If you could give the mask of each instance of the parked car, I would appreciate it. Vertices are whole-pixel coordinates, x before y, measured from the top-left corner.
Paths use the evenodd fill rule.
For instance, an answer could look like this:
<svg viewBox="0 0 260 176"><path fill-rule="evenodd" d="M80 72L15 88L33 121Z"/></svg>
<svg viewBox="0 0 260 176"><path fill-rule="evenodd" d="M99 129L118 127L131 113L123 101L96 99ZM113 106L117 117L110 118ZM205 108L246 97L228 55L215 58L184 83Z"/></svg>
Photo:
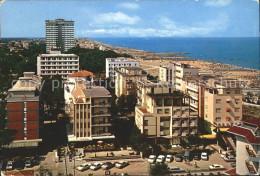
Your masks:
<svg viewBox="0 0 260 176"><path fill-rule="evenodd" d="M159 155L156 160L156 162L161 163L165 161L165 156L163 155Z"/></svg>
<svg viewBox="0 0 260 176"><path fill-rule="evenodd" d="M202 152L201 155L201 159L204 160L208 160L209 158L208 157L208 153L206 152Z"/></svg>
<svg viewBox="0 0 260 176"><path fill-rule="evenodd" d="M15 163L15 169L20 170L24 169L25 165L24 161L22 160L16 160Z"/></svg>
<svg viewBox="0 0 260 176"><path fill-rule="evenodd" d="M110 169L115 166L115 164L110 162L107 162L105 163L100 167L104 170L106 170Z"/></svg>
<svg viewBox="0 0 260 176"><path fill-rule="evenodd" d="M91 164L89 163L84 163L80 165L77 167L77 170L81 171L81 172L86 170L90 168Z"/></svg>
<svg viewBox="0 0 260 176"><path fill-rule="evenodd" d="M90 169L94 171L100 169L102 165L102 163L95 163L91 165L90 168Z"/></svg>
<svg viewBox="0 0 260 176"><path fill-rule="evenodd" d="M199 152L195 152L193 155L193 159L196 160L200 160L201 158L201 154Z"/></svg>
<svg viewBox="0 0 260 176"><path fill-rule="evenodd" d="M227 152L223 151L222 151L221 155L221 159L222 157L223 159L228 156Z"/></svg>
<svg viewBox="0 0 260 176"><path fill-rule="evenodd" d="M173 155L167 155L166 158L166 162L172 162L173 160Z"/></svg>
<svg viewBox="0 0 260 176"><path fill-rule="evenodd" d="M14 162L12 161L8 161L6 166L6 170L13 170L14 168Z"/></svg>
<svg viewBox="0 0 260 176"><path fill-rule="evenodd" d="M236 162L232 162L234 163L231 163L231 166L234 168L236 168Z"/></svg>
<svg viewBox="0 0 260 176"><path fill-rule="evenodd" d="M185 160L189 161L190 159L190 151L185 151L184 156L184 160Z"/></svg>
<svg viewBox="0 0 260 176"><path fill-rule="evenodd" d="M178 162L182 162L183 160L183 158L181 154L177 154L175 158L175 161Z"/></svg>
<svg viewBox="0 0 260 176"><path fill-rule="evenodd" d="M214 164L209 166L210 170L220 170L225 168L221 165L218 164Z"/></svg>
<svg viewBox="0 0 260 176"><path fill-rule="evenodd" d="M170 172L172 173L176 173L185 172L185 170L181 168L174 166L170 167L169 168Z"/></svg>
<svg viewBox="0 0 260 176"><path fill-rule="evenodd" d="M120 161L115 164L116 168L122 169L123 168L127 166L128 165L130 164L126 161Z"/></svg>
<svg viewBox="0 0 260 176"><path fill-rule="evenodd" d="M31 159L27 159L25 162L25 167L28 168L33 167L34 163L35 162Z"/></svg>
<svg viewBox="0 0 260 176"><path fill-rule="evenodd" d="M156 156L154 155L150 155L148 159L148 162L151 163L155 163L156 159Z"/></svg>
<svg viewBox="0 0 260 176"><path fill-rule="evenodd" d="M228 162L235 162L236 160L236 159L233 155L229 155L226 157L224 157L224 160Z"/></svg>

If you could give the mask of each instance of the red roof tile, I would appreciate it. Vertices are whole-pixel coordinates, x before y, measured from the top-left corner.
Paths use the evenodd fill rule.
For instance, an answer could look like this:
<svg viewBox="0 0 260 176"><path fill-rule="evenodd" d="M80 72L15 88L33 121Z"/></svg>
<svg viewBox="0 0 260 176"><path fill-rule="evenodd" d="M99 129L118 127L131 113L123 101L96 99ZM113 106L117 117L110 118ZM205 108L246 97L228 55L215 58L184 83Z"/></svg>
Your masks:
<svg viewBox="0 0 260 176"><path fill-rule="evenodd" d="M147 109L143 108L140 108L138 109L144 113L148 113Z"/></svg>
<svg viewBox="0 0 260 176"><path fill-rule="evenodd" d="M231 133L236 135L243 136L246 138L249 143L253 143L258 144L260 143L260 138L255 136L255 135L250 129L246 129L239 126L233 126L235 127L231 127L227 132Z"/></svg>
<svg viewBox="0 0 260 176"><path fill-rule="evenodd" d="M9 171L4 173L4 175L9 176L15 176L13 175L18 176L34 176L34 171L32 170L25 170L23 171Z"/></svg>
<svg viewBox="0 0 260 176"><path fill-rule="evenodd" d="M73 73L67 76L71 77L87 77L88 76L95 77L93 73L85 70L80 71L75 73Z"/></svg>
<svg viewBox="0 0 260 176"><path fill-rule="evenodd" d="M252 124L259 127L260 129L260 118L256 118L252 119L248 119L242 120L247 123Z"/></svg>

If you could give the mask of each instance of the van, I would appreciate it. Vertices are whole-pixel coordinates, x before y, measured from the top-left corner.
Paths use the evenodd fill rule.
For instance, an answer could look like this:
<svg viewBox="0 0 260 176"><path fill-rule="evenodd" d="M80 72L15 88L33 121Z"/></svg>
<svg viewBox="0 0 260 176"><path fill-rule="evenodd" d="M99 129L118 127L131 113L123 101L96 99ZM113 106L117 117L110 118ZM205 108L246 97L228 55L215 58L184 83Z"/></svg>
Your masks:
<svg viewBox="0 0 260 176"><path fill-rule="evenodd" d="M184 156L184 160L190 160L190 151L185 151Z"/></svg>

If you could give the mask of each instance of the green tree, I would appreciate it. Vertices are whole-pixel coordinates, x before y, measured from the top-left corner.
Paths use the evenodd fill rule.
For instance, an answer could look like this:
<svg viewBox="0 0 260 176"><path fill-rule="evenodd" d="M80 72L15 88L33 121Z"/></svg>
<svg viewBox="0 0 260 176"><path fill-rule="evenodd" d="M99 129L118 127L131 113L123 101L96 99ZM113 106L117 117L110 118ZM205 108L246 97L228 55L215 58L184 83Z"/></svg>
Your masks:
<svg viewBox="0 0 260 176"><path fill-rule="evenodd" d="M139 152L143 152L143 155L146 156L147 156L147 155L149 151L150 147L149 143L147 142L145 138L141 133L139 129L135 126L134 126L131 132L131 134L129 142L132 146L134 150Z"/></svg>
<svg viewBox="0 0 260 176"><path fill-rule="evenodd" d="M129 95L127 95L126 100L127 111L130 113L135 111L135 107L137 102L137 97L136 93L132 93Z"/></svg>
<svg viewBox="0 0 260 176"><path fill-rule="evenodd" d="M156 163L155 165L151 166L150 170L150 174L153 175L167 175L171 172L170 171L167 164L161 163Z"/></svg>
<svg viewBox="0 0 260 176"><path fill-rule="evenodd" d="M43 85L42 89L40 93L40 105L41 117L49 119L56 119L59 113L64 113L64 105L65 101L64 98L63 81L60 75L56 75L52 77L43 77Z"/></svg>
<svg viewBox="0 0 260 176"><path fill-rule="evenodd" d="M195 145L197 147L202 145L203 143L202 144L202 139L197 135L190 135L190 137L189 135L187 139L190 146L191 145Z"/></svg>
<svg viewBox="0 0 260 176"><path fill-rule="evenodd" d="M117 103L117 107L118 111L121 115L125 115L126 113L126 107L127 109L126 102L126 96L124 95L122 95L118 98Z"/></svg>

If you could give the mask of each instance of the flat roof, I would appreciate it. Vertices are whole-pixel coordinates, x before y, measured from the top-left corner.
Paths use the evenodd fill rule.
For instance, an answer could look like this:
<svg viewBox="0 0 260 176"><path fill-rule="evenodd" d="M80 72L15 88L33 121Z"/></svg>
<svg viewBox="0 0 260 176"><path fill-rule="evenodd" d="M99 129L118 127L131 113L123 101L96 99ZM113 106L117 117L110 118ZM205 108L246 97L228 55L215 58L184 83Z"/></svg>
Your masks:
<svg viewBox="0 0 260 176"><path fill-rule="evenodd" d="M92 86L91 87L87 89L83 89L83 91L85 95L85 96L94 97L111 97L111 96L110 92L104 87Z"/></svg>

